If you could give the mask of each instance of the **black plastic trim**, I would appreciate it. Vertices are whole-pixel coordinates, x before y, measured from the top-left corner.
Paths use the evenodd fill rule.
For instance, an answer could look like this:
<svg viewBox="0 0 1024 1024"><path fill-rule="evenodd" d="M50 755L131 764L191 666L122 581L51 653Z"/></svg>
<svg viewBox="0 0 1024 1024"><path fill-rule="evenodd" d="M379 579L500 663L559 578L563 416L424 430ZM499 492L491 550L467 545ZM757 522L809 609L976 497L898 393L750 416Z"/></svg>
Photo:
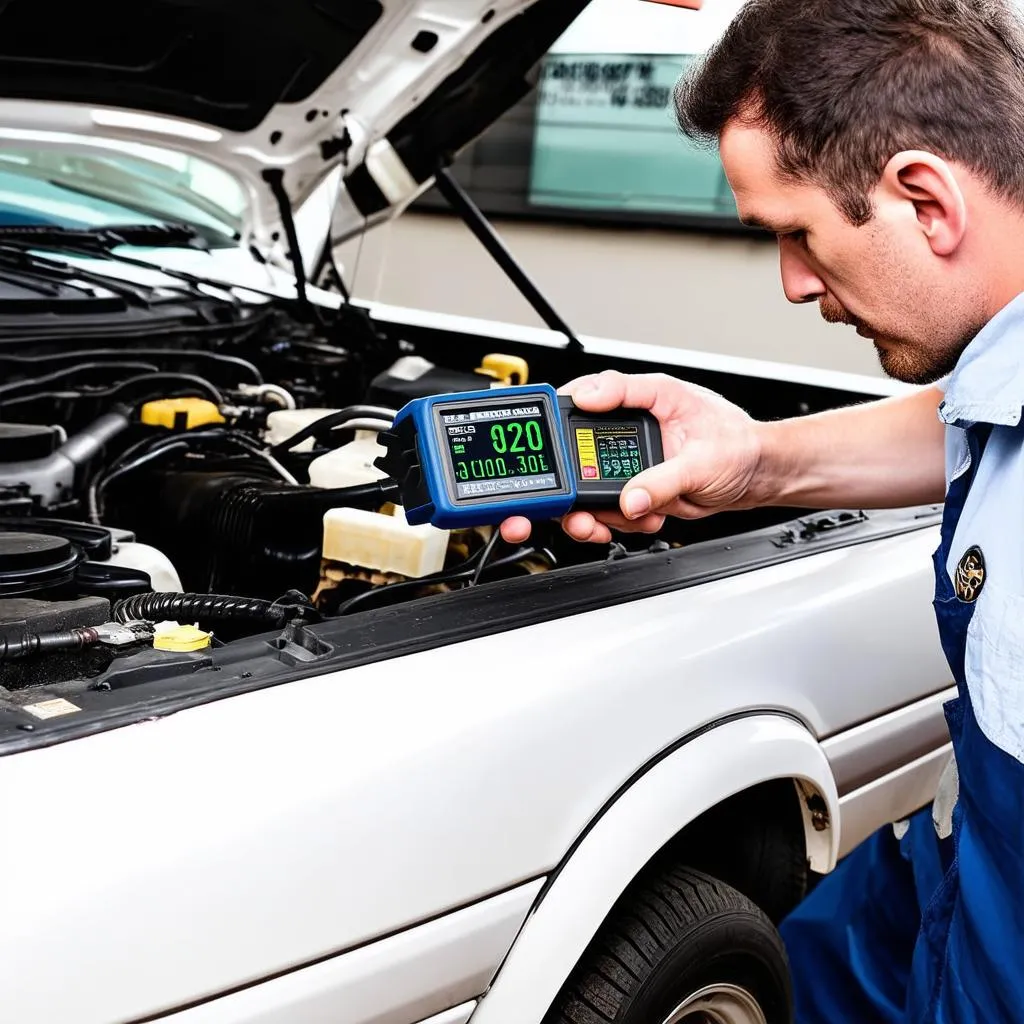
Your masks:
<svg viewBox="0 0 1024 1024"><path fill-rule="evenodd" d="M274 685L369 664L632 601L666 594L822 552L872 542L939 524L938 507L875 513L834 531L808 533L804 526L822 516L679 549L642 554L454 592L346 616L310 627L236 641L221 648L183 656L151 651L117 661L93 690L50 690L32 699L61 695L73 700L83 712L40 722L6 702L0 703L0 756L59 743ZM501 619L494 616L495 600L500 595Z"/></svg>

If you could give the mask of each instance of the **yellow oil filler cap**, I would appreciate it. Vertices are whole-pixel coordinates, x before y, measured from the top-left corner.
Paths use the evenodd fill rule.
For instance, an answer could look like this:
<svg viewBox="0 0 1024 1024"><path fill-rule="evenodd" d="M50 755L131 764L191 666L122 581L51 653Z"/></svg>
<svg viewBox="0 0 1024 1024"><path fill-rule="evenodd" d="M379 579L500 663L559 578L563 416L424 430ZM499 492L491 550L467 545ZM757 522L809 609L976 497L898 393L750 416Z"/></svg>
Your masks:
<svg viewBox="0 0 1024 1024"><path fill-rule="evenodd" d="M146 403L140 408L140 421L148 425L182 429L191 429L213 423L222 423L226 421L215 404L209 400L192 397L180 397L154 400Z"/></svg>
<svg viewBox="0 0 1024 1024"><path fill-rule="evenodd" d="M528 364L524 358L498 353L493 353L485 356L476 372L491 376L507 385L522 385L528 383Z"/></svg>
<svg viewBox="0 0 1024 1024"><path fill-rule="evenodd" d="M158 632L153 637L153 647L158 650L173 652L191 652L201 650L211 645L211 635L191 625L168 626Z"/></svg>

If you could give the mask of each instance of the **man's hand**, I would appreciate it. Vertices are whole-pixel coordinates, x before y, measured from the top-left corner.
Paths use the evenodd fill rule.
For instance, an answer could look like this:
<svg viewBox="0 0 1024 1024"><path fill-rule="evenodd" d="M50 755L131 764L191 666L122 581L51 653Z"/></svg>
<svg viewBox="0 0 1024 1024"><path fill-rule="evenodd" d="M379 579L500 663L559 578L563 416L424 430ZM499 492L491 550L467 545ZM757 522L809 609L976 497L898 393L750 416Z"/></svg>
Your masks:
<svg viewBox="0 0 1024 1024"><path fill-rule="evenodd" d="M809 508L898 508L944 500L944 427L936 412L943 393L936 387L913 389L900 396L768 423L753 421L744 411L709 390L660 374L629 376L611 371L574 381L563 389L585 411L600 412L622 407L648 409L661 424L666 460L628 481L622 492L619 511L598 514L571 512L563 519L563 529L578 541L610 542L611 530L656 532L667 515L693 520L720 511L775 505ZM530 536L530 523L516 516L503 522L500 532L509 543L520 543Z"/></svg>
<svg viewBox="0 0 1024 1024"><path fill-rule="evenodd" d="M625 375L613 370L599 374L577 379L559 390L571 395L576 405L587 412L606 412L620 407L650 410L661 424L665 461L632 478L621 491L620 510L605 513L571 512L563 520L563 529L576 540L606 543L611 540L611 529L653 533L660 529L667 515L688 519L700 518L722 510L747 507L758 502L751 492L762 451L758 426L743 410L711 391L662 374ZM530 534L530 522L522 517L512 517L501 525L502 536L511 543L522 543Z"/></svg>

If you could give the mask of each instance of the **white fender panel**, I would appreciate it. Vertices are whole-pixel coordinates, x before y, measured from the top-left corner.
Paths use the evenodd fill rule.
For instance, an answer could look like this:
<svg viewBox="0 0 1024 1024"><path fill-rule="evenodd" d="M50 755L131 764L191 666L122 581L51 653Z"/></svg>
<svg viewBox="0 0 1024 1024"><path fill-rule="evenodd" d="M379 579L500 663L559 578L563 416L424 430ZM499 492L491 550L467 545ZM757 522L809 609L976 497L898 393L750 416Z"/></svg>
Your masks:
<svg viewBox="0 0 1024 1024"><path fill-rule="evenodd" d="M703 812L757 782L791 777L816 789L827 806L832 827L813 836L827 841L827 851L819 846L816 870L828 870L834 865L838 848L838 794L827 762L815 738L793 719L768 714L739 719L715 728L669 755L631 785L597 821L574 851L524 925L496 979L472 1017L472 1024L538 1024L585 948L621 894L654 853Z"/></svg>

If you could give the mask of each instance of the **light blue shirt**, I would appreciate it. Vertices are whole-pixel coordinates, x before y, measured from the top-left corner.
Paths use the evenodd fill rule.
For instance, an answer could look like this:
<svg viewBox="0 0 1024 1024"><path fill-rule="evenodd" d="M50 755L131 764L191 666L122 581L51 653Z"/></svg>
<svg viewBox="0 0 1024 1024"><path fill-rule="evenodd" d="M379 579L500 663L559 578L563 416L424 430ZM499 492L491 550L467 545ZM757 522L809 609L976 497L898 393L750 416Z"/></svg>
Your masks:
<svg viewBox="0 0 1024 1024"><path fill-rule="evenodd" d="M991 742L1024 763L1024 425L1024 292L1000 311L971 342L944 383L945 396L939 408L939 417L946 426L946 484L966 472L971 461L964 428L974 424L991 424L992 428L951 543L946 568L952 581L961 558L972 546L981 549L986 573L968 629L965 666L966 682L978 724Z"/></svg>

